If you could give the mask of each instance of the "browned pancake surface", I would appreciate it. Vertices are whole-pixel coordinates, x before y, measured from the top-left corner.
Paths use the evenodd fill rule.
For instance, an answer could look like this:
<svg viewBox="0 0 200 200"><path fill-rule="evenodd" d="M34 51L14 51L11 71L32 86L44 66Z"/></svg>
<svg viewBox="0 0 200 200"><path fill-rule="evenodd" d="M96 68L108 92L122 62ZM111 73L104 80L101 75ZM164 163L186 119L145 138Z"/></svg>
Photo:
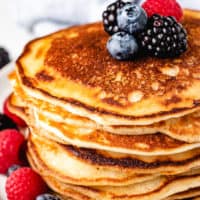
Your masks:
<svg viewBox="0 0 200 200"><path fill-rule="evenodd" d="M77 28L80 36L80 37L69 40L65 37L60 37L53 40L50 48L45 58L45 65L52 68L67 78L92 88L100 88L111 96L102 100L111 105L125 106L129 104L128 95L133 91L140 91L144 94L145 98L151 95L159 96L173 90L179 92L183 91L189 86L191 86L193 79L194 81L197 77L192 76L196 73L199 73L200 67L200 50L198 41L200 40L199 31L196 26L200 26L200 21L194 21L186 18L183 24L187 30L189 37L189 47L187 51L177 59L160 59L148 57L139 58L133 61L124 62L113 59L109 54L106 48L106 44L109 36L103 29L102 24L88 25ZM174 68L174 66L179 67L180 72L176 78L162 73L162 67L166 67L165 66ZM167 105L181 101L181 99L175 95L170 99L163 102ZM117 76L117 74L122 81L116 81ZM152 86L157 84L159 85L158 89ZM91 28L91 32L87 30ZM194 35L197 37L190 37ZM189 76L190 81L187 80ZM186 73L190 73L187 76Z"/></svg>
<svg viewBox="0 0 200 200"><path fill-rule="evenodd" d="M198 12L189 11L185 11L185 17L183 24L188 33L188 40L189 46L187 51L178 58L168 59L161 59L149 57L138 58L133 61L117 61L111 57L106 48L106 43L109 37L104 31L101 23L92 24L70 28L40 39L30 42L26 47L24 52L17 62L17 71L23 86L38 93L47 99L52 98L56 101L72 106L76 113L80 110L80 115L89 117L96 120L100 123L113 124L132 124L139 125L148 124L171 118L172 116L177 117L193 112L195 107L198 107L200 103L199 87L200 79L200 61L199 57L200 53L200 17Z"/></svg>

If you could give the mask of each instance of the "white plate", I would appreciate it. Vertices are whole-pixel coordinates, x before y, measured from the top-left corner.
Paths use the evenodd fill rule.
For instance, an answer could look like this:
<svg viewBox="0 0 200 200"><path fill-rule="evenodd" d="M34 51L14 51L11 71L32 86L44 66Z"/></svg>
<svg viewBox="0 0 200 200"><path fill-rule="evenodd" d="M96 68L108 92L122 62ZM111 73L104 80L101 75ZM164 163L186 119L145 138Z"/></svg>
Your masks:
<svg viewBox="0 0 200 200"><path fill-rule="evenodd" d="M0 175L0 200L4 200L8 199L6 198L5 187L6 177L2 175Z"/></svg>
<svg viewBox="0 0 200 200"><path fill-rule="evenodd" d="M8 95L10 94L12 90L11 86L7 77L10 72L11 72L14 67L14 64L12 63L10 63L1 70L0 71L0 112L2 112L2 107L3 103ZM0 174L0 200L6 200L5 187L6 176L4 176Z"/></svg>

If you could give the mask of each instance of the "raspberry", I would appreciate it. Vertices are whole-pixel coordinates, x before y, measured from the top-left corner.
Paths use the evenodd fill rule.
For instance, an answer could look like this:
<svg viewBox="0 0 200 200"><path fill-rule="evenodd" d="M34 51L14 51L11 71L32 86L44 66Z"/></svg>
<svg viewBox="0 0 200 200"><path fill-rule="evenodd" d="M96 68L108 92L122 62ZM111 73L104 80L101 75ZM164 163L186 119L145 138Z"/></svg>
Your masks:
<svg viewBox="0 0 200 200"><path fill-rule="evenodd" d="M19 158L20 150L21 147L24 142L24 136L16 130L12 129L7 129L0 132L0 173L6 173L9 167L14 164L21 164L21 162Z"/></svg>
<svg viewBox="0 0 200 200"><path fill-rule="evenodd" d="M24 127L26 126L26 123L21 118L14 114L9 111L8 107L8 103L9 97L5 100L3 107L3 110L4 114L8 116L10 118L18 125Z"/></svg>
<svg viewBox="0 0 200 200"><path fill-rule="evenodd" d="M6 182L6 191L8 199L9 200L35 200L37 196L43 193L47 192L47 187L45 183L41 177L34 171L30 168L26 167L23 167L13 172L8 178Z"/></svg>
<svg viewBox="0 0 200 200"><path fill-rule="evenodd" d="M183 15L183 11L181 7L178 2L175 1L177 0L146 0L142 6L144 8L148 15L148 17L150 17L155 14L158 14L162 16L171 16L175 17L177 21L180 21Z"/></svg>

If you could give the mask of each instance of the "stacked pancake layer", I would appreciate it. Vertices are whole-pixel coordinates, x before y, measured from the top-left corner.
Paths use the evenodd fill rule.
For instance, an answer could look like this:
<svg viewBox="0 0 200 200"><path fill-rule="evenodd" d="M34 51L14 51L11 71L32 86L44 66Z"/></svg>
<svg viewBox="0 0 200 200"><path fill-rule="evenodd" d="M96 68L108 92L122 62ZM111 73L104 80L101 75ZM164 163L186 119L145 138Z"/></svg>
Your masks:
<svg viewBox="0 0 200 200"><path fill-rule="evenodd" d="M181 58L170 60L159 60L151 58L147 58L133 62L119 62L112 59L107 52L105 48L107 36L103 31L101 23L71 28L31 42L26 47L23 54L18 60L15 73L10 75L14 90L9 100L9 109L22 117L27 122L30 132L28 139L27 155L31 165L46 181L49 186L65 198L96 200L148 200L170 200L199 197L200 183L200 58L200 13L192 11L185 11L184 24L189 34L189 49Z"/></svg>

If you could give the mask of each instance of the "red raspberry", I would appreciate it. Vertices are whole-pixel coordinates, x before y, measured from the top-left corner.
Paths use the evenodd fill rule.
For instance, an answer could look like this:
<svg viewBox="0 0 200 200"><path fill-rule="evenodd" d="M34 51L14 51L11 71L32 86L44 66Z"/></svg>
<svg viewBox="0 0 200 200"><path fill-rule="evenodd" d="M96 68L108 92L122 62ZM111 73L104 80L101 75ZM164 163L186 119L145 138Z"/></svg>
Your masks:
<svg viewBox="0 0 200 200"><path fill-rule="evenodd" d="M6 191L8 200L35 200L37 196L43 193L47 192L47 187L45 183L41 177L34 171L30 168L26 167L23 167L13 172L8 178L6 182Z"/></svg>
<svg viewBox="0 0 200 200"><path fill-rule="evenodd" d="M8 108L7 103L8 105L9 96L4 103L3 110L4 114L8 116L10 118L18 125L24 127L26 126L26 123L21 118L14 114L9 111Z"/></svg>
<svg viewBox="0 0 200 200"><path fill-rule="evenodd" d="M16 130L12 129L5 129L7 130L0 131L0 173L6 173L9 167L14 164L21 164L21 162L19 158L20 151L20 147L21 147L25 140L23 135Z"/></svg>
<svg viewBox="0 0 200 200"><path fill-rule="evenodd" d="M172 16L176 18L178 22L179 21L180 21L183 15L183 11L181 7L178 2L175 1L177 0L146 0L143 4L142 6L147 13L148 15L148 17L150 17L154 14L158 14L164 16Z"/></svg>

